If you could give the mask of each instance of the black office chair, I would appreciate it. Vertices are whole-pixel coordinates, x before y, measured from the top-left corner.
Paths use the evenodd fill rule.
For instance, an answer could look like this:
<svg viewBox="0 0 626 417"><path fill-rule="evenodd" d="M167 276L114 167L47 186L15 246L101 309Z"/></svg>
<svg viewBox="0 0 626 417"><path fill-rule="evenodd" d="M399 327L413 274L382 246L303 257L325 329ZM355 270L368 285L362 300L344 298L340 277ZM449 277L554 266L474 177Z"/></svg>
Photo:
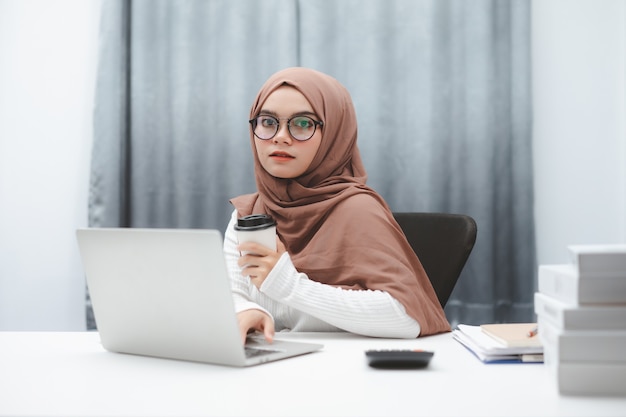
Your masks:
<svg viewBox="0 0 626 417"><path fill-rule="evenodd" d="M418 256L430 280L442 307L446 304L469 257L475 243L477 232L476 222L472 217L460 214L404 212L393 213L396 220L404 232L410 245Z"/></svg>

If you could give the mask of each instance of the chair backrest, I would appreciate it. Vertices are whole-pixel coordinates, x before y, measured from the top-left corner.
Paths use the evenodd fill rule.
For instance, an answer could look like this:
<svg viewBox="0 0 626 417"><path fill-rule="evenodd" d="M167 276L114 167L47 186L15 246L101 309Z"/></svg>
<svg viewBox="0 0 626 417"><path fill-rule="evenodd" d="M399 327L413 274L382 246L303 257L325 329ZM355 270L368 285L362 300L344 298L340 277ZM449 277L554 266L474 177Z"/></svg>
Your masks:
<svg viewBox="0 0 626 417"><path fill-rule="evenodd" d="M409 243L419 258L430 280L442 307L446 304L469 257L475 243L477 232L476 222L472 217L460 214L407 212L403 213L392 213L404 232Z"/></svg>

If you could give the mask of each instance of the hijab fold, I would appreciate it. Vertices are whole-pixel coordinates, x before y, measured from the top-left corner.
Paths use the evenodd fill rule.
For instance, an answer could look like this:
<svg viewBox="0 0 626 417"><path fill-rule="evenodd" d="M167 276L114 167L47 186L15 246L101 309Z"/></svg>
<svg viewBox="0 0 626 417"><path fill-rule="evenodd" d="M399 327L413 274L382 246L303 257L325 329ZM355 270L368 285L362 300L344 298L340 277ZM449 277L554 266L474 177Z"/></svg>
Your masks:
<svg viewBox="0 0 626 417"><path fill-rule="evenodd" d="M263 169L257 156L254 135L250 132L256 178L257 192L232 199L239 216L257 213L270 214L277 222L277 231L298 270L307 274L311 280L348 289L385 291L403 304L408 314L419 322L422 336L449 331L450 326L421 263L408 243L385 200L366 184L367 177L357 145L357 119L350 95L342 84L332 77L312 69L293 67L278 72L269 78L259 91L250 111L250 119L256 117L269 95L283 85L292 86L306 97L316 114L324 122L321 144L309 168L299 177L292 179L275 178Z"/></svg>

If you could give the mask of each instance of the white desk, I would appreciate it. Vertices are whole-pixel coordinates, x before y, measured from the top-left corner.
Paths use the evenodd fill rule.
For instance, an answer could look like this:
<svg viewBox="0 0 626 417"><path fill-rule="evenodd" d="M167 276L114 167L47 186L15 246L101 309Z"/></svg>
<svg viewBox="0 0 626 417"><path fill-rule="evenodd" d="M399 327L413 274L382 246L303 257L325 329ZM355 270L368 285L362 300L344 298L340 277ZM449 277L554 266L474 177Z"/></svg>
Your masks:
<svg viewBox="0 0 626 417"><path fill-rule="evenodd" d="M626 416L626 398L565 397L559 395L551 373L541 364L512 364L484 365L447 334L413 340L396 340L365 338L346 334L278 334L280 338L300 339L324 343L323 351L304 356L244 369L110 353L100 347L98 333L28 333L0 332L0 415L59 416L156 416L237 415L296 416L300 415L413 416ZM383 348L421 348L436 351L428 368L420 370L378 370L367 367L363 350Z"/></svg>

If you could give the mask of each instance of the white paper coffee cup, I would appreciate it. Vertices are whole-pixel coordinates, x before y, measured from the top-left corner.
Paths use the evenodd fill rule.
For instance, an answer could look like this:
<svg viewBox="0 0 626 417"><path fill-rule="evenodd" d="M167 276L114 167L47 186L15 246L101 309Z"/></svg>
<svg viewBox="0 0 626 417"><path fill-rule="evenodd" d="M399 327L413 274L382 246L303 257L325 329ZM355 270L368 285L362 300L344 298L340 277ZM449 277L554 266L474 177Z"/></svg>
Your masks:
<svg viewBox="0 0 626 417"><path fill-rule="evenodd" d="M267 247L272 250L276 251L276 223L271 216L264 214L252 214L238 219L234 227L237 234L238 241L239 243L248 242L255 242Z"/></svg>

